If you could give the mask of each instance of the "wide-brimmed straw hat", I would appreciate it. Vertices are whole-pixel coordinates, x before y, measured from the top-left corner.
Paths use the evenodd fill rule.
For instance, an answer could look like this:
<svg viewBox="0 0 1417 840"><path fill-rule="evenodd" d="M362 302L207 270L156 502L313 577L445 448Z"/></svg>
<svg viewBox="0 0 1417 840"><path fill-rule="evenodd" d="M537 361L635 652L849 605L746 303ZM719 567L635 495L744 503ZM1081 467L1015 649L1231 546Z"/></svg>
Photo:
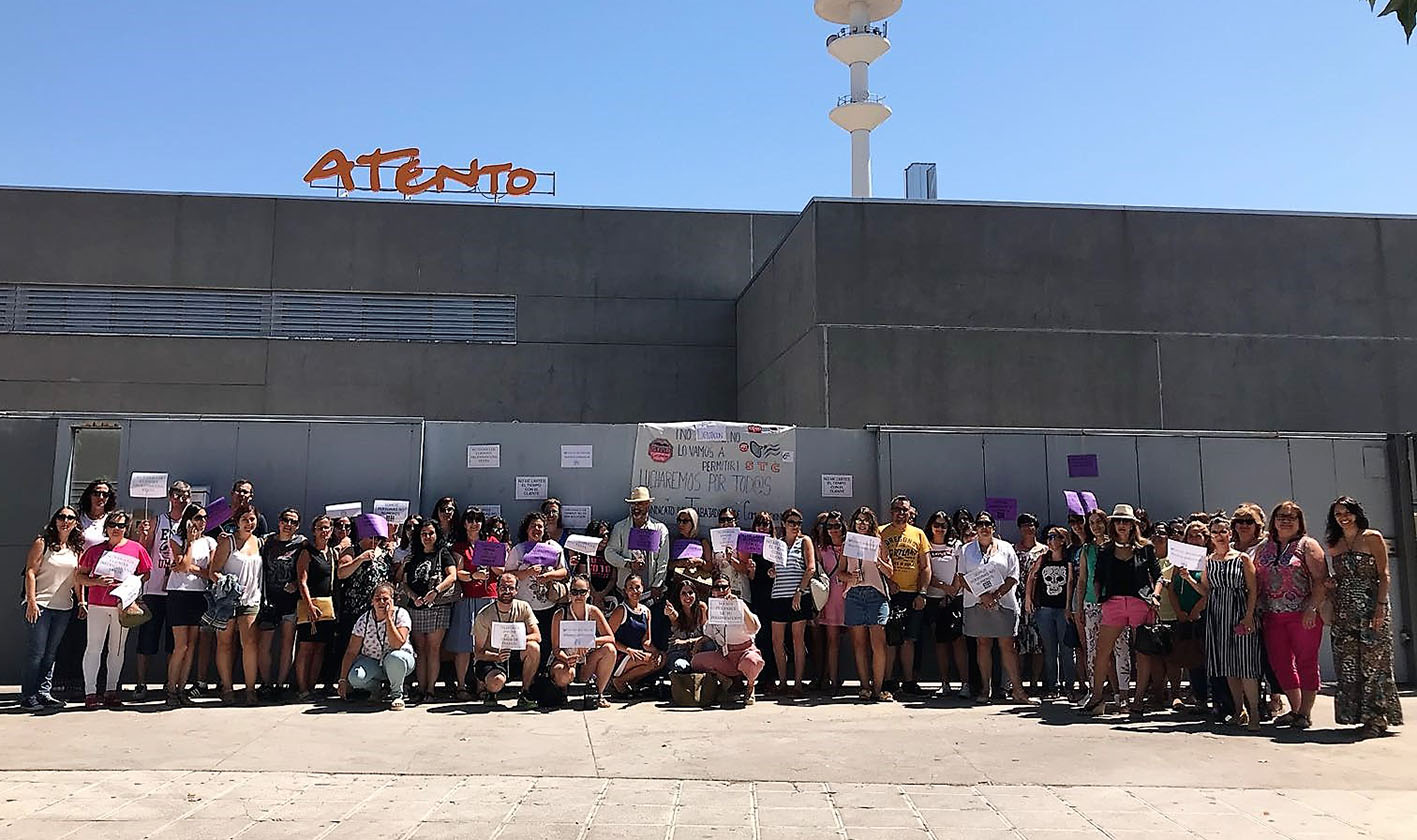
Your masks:
<svg viewBox="0 0 1417 840"><path fill-rule="evenodd" d="M629 496L624 500L630 504L645 502L651 502L655 500L646 486L638 486L633 488Z"/></svg>
<svg viewBox="0 0 1417 840"><path fill-rule="evenodd" d="M1118 503L1114 508L1113 512L1110 514L1109 519L1115 520L1119 519L1132 521L1134 523L1139 521L1135 515L1134 508L1130 505Z"/></svg>

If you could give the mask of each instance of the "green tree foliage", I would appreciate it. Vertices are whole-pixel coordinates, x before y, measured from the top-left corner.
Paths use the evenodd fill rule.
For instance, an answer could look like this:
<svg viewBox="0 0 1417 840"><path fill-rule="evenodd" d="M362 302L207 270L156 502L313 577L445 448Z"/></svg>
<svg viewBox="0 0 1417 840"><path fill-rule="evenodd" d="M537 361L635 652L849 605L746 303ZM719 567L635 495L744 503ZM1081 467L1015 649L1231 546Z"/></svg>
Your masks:
<svg viewBox="0 0 1417 840"><path fill-rule="evenodd" d="M1408 42L1417 26L1417 0L1389 0L1382 12L1378 13L1380 17L1395 13L1406 34ZM1376 0L1368 0L1371 9L1376 10Z"/></svg>

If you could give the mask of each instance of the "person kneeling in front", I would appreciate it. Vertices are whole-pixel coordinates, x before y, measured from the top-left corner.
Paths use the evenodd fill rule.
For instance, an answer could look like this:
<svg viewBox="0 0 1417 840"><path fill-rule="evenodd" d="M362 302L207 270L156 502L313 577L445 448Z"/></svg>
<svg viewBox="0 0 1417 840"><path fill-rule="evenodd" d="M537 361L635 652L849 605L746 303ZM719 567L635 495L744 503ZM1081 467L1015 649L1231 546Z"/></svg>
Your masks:
<svg viewBox="0 0 1417 840"><path fill-rule="evenodd" d="M502 631L494 635L494 629L500 631L504 629L493 625L524 624L525 649L520 650L522 687L517 702L517 709L536 709L538 705L528 692L535 681L540 662L540 635L539 626L530 603L517 599L517 576L507 571L498 579L497 600L483 608L474 619L473 630L475 653L474 675L481 684L484 701L490 704L496 704L498 694L508 681L510 661L513 651L511 646L501 646Z"/></svg>
<svg viewBox="0 0 1417 840"><path fill-rule="evenodd" d="M761 625L760 620L749 610L748 606L731 591L729 577L716 574L712 583L711 598L724 599L737 606L741 620L734 624L707 623L705 634L717 644L717 650L699 652L694 655L691 664L693 670L717 675L721 684L729 684L739 676L745 680L744 705L752 705L755 701L755 683L766 663L754 643L755 636ZM726 689L723 693L726 702L729 693Z"/></svg>
<svg viewBox="0 0 1417 840"><path fill-rule="evenodd" d="M610 706L603 696L615 663L614 636L607 619L599 608L588 602L592 589L590 577L578 574L571 581L570 589L571 601L559 609L553 618L551 631L554 647L549 672L553 683L564 692L579 674L581 679L588 682L591 689L584 706L586 711ZM594 623L595 635L591 648L580 645L568 648L568 641L562 632L565 622Z"/></svg>
<svg viewBox="0 0 1417 840"><path fill-rule="evenodd" d="M394 587L388 583L381 583L375 588L371 601L371 608L356 619L340 671L348 676L338 683L339 698L347 701L349 688L372 691L386 678L389 684L390 709L398 711L404 709L404 685L406 676L415 668L415 654L410 639L412 621L406 609L394 605Z"/></svg>

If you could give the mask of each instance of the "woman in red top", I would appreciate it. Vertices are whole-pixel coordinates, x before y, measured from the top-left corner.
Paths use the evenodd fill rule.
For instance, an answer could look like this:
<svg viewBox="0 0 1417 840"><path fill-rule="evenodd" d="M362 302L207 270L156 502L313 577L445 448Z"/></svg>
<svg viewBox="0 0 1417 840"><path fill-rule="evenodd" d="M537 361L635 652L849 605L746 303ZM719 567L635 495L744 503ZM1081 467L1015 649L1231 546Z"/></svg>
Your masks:
<svg viewBox="0 0 1417 840"><path fill-rule="evenodd" d="M497 598L496 573L472 564L475 543L480 539L496 539L481 535L485 519L483 511L477 507L467 507L459 519L459 535L450 550L457 565L457 578L462 587L463 597L453 603L449 629L444 640L444 647L454 655L455 668L454 679L456 696L460 700L471 700L473 695L468 689L467 673L474 649L472 627L477 612Z"/></svg>
<svg viewBox="0 0 1417 840"><path fill-rule="evenodd" d="M76 586L88 587L88 605L87 644L83 659L86 708L98 708L101 700L97 690L98 672L105 642L108 646L107 667L107 689L102 699L102 705L120 707L119 688L128 628L123 627L119 620L123 607L111 591L123 581L136 576L146 579L153 566L148 553L140 544L127 538L126 533L131 517L125 510L110 511L104 523L105 541L84 551L74 575Z"/></svg>

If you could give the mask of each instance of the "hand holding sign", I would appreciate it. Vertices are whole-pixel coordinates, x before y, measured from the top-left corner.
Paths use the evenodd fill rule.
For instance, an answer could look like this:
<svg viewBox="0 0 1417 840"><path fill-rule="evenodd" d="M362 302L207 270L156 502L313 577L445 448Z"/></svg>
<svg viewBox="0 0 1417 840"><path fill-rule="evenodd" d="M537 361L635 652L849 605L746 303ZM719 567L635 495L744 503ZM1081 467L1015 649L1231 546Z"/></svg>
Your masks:
<svg viewBox="0 0 1417 840"><path fill-rule="evenodd" d="M863 560L874 560L878 558L880 549L880 538L872 536L849 531L845 536L844 552L845 556Z"/></svg>
<svg viewBox="0 0 1417 840"><path fill-rule="evenodd" d="M525 651L527 642L526 633L526 626L521 622L499 622L493 621L491 628L491 647L503 651Z"/></svg>
<svg viewBox="0 0 1417 840"><path fill-rule="evenodd" d="M736 626L742 623L742 616L740 602L737 598L721 598L709 597L708 602L708 616L707 623L711 625Z"/></svg>
<svg viewBox="0 0 1417 840"><path fill-rule="evenodd" d="M1202 571L1206 558L1206 550L1204 546L1197 546L1175 540L1168 539L1168 553L1167 558L1172 566L1195 572Z"/></svg>
<svg viewBox="0 0 1417 840"><path fill-rule="evenodd" d="M472 564L478 567L490 567L501 568L505 567L505 561L507 553L507 544L486 540L479 540L474 545Z"/></svg>
<svg viewBox="0 0 1417 840"><path fill-rule="evenodd" d="M650 554L658 553L663 535L658 529L650 528L631 528L627 543L627 549L634 551L643 551Z"/></svg>
<svg viewBox="0 0 1417 840"><path fill-rule="evenodd" d="M766 537L766 535L758 532L754 532L740 531L737 538L736 545L738 551L747 554L762 554Z"/></svg>
<svg viewBox="0 0 1417 840"><path fill-rule="evenodd" d="M559 648L565 650L586 650L596 647L597 628L596 622L592 620L561 620L559 627Z"/></svg>
<svg viewBox="0 0 1417 840"><path fill-rule="evenodd" d="M981 596L997 589L1003 584L1004 580L1001 570L995 564L984 564L966 572L964 576L971 592L977 596Z"/></svg>
<svg viewBox="0 0 1417 840"><path fill-rule="evenodd" d="M715 554L736 550L737 542L740 529L736 527L723 527L710 529L710 538L712 549Z"/></svg>
<svg viewBox="0 0 1417 840"><path fill-rule="evenodd" d="M570 551L589 556L594 556L598 554L601 538L577 534L572 534L565 537L565 548Z"/></svg>
<svg viewBox="0 0 1417 840"><path fill-rule="evenodd" d="M781 540L773 538L768 538L764 540L762 552L764 558L770 562L776 567L786 565L788 557L788 549L786 543Z"/></svg>

